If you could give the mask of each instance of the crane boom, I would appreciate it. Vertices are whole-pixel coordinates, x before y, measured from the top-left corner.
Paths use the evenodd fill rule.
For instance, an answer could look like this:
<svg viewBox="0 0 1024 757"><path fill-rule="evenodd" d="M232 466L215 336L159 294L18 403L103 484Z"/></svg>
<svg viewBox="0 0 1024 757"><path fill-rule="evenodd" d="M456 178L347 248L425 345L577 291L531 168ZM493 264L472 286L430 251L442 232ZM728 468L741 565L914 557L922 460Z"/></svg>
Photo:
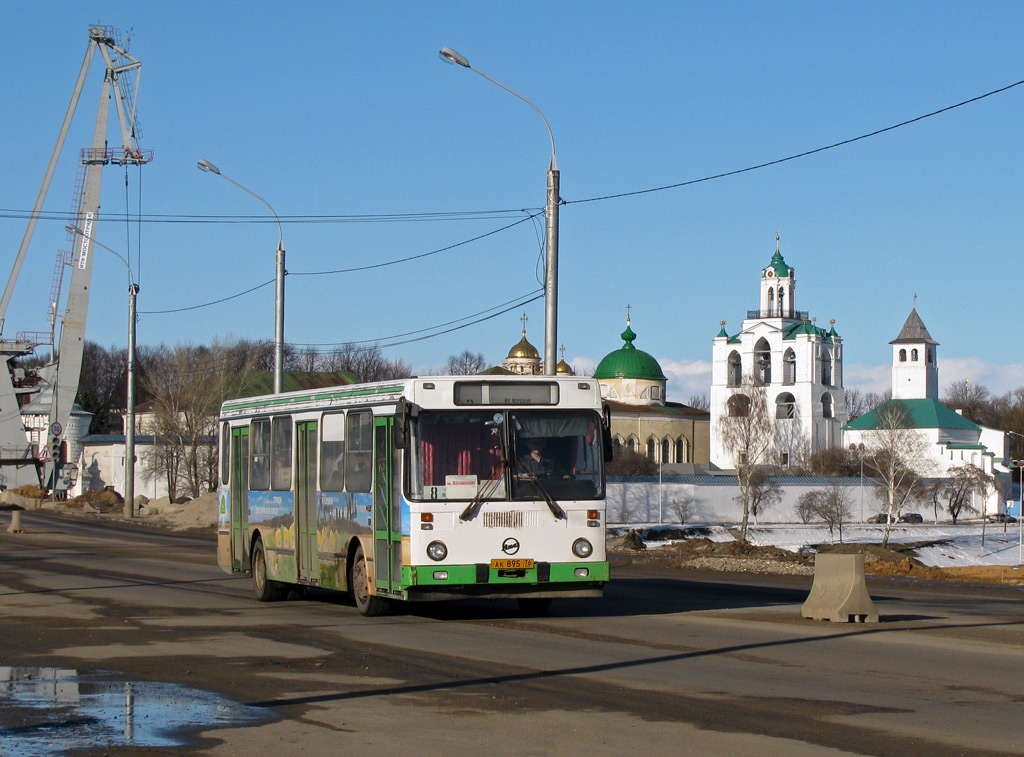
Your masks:
<svg viewBox="0 0 1024 757"><path fill-rule="evenodd" d="M134 71L137 84L141 63L117 44L113 28L96 26L89 29L89 46L46 174L11 276L0 304L0 334L3 328L7 306L75 110L92 60L97 50L103 58L105 69L91 148L83 151L83 162L86 166L86 179L76 225L86 233L79 237L71 261L72 273L56 359L40 372L52 391L48 428L40 436L36 472L40 486L60 492L69 488L76 478L77 468L74 462L66 460L66 435L81 371L92 269L93 231L99 219L102 168L107 165L145 164L152 159L152 152L139 149L134 125L138 87L133 88L126 74ZM14 397L13 379L9 369L0 371L0 449L26 449L26 431L17 409L7 407ZM121 135L121 147L109 148L107 139L109 103L114 97ZM0 465L13 465L18 472L26 466L25 454L0 455ZM0 349L0 358L9 363L10 357ZM33 451L28 447L28 459L32 459Z"/></svg>

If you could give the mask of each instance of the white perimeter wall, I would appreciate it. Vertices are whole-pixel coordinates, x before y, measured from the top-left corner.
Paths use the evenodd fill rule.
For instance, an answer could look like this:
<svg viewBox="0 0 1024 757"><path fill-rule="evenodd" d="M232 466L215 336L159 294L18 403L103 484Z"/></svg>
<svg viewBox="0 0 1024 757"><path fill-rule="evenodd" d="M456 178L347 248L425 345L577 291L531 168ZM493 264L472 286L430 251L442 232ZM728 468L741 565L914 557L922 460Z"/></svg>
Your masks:
<svg viewBox="0 0 1024 757"><path fill-rule="evenodd" d="M679 519L673 506L673 500L688 496L696 500L686 522L695 523L739 523L742 519L742 505L736 500L739 490L734 478L723 476L724 480L710 483L685 482L675 478L663 482L643 480L638 482L608 481L606 522L610 524L649 523L678 523ZM816 478L803 479L786 477L782 483L783 495L780 503L772 505L755 520L759 523L799 523L795 506L803 492L825 489L836 482L848 490L853 521L860 521L885 510L884 506L877 497L871 480L865 479L862 487L860 478L837 478L825 483ZM930 500L911 503L902 512L918 512L927 522L936 518ZM984 514L989 515L997 511L990 502ZM949 516L940 509L938 520L949 520ZM979 501L974 505L980 510L983 504Z"/></svg>

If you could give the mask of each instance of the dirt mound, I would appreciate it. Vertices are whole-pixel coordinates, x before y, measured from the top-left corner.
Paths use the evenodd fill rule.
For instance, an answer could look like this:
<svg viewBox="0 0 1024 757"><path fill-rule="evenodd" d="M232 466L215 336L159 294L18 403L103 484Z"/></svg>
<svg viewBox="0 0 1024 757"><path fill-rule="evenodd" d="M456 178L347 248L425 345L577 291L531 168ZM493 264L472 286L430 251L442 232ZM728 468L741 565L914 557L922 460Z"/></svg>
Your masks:
<svg viewBox="0 0 1024 757"><path fill-rule="evenodd" d="M70 501L68 506L81 506L88 505L101 512L118 511L123 509L124 501L123 497L111 487L104 487L106 488L86 492Z"/></svg>
<svg viewBox="0 0 1024 757"><path fill-rule="evenodd" d="M11 490L14 493L25 497L37 499L42 499L46 497L46 491L34 485L23 485Z"/></svg>

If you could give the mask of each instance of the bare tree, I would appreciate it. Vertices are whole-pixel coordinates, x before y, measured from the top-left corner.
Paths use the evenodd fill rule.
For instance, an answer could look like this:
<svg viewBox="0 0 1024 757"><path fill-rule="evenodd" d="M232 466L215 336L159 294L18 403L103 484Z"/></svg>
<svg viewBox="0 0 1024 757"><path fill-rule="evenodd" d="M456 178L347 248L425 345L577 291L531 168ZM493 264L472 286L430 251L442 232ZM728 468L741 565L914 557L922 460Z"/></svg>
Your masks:
<svg viewBox="0 0 1024 757"><path fill-rule="evenodd" d="M692 394L687 403L688 406L698 410L706 411L710 411L710 402L707 393L701 393L699 394Z"/></svg>
<svg viewBox="0 0 1024 757"><path fill-rule="evenodd" d="M479 352L475 353L465 349L462 353L450 355L442 371L446 375L473 375L478 374L487 367L483 353Z"/></svg>
<svg viewBox="0 0 1024 757"><path fill-rule="evenodd" d="M225 370L225 366L238 354L233 348L214 343L213 347L185 345L162 349L155 354L146 379L147 387L154 397L154 432L157 438L153 464L166 478L169 495L173 498L181 488L194 499L215 486L217 457L216 430L220 406L229 394L236 394L245 387L240 385L255 375L243 362L237 370Z"/></svg>
<svg viewBox="0 0 1024 757"><path fill-rule="evenodd" d="M991 396L989 390L982 385L972 382L967 378L950 383L944 392L942 402L949 407L962 411L965 416L978 423L987 423L988 417L991 404Z"/></svg>
<svg viewBox="0 0 1024 757"><path fill-rule="evenodd" d="M782 498L782 487L773 476L773 471L767 467L758 467L752 471L749 477L749 495L750 513L753 517L756 525L758 517L772 506L778 504Z"/></svg>
<svg viewBox="0 0 1024 757"><path fill-rule="evenodd" d="M994 477L971 463L965 463L958 466L949 467L945 478L935 481L932 487L933 501L937 502L941 498L945 499L945 511L948 512L955 524L963 511L978 512L972 501L975 494L985 497L996 484Z"/></svg>
<svg viewBox="0 0 1024 757"><path fill-rule="evenodd" d="M363 347L350 343L346 343L321 356L320 370L353 373L362 382L384 381L410 377L412 367L406 362L399 359L392 360L386 359L378 345Z"/></svg>
<svg viewBox="0 0 1024 757"><path fill-rule="evenodd" d="M802 494L798 500L797 509L798 516L806 523L815 518L819 519L826 523L830 533L830 539L834 545L837 532L841 544L843 540L842 531L843 524L851 519L852 513L849 489L838 485L834 485L822 490L814 490Z"/></svg>
<svg viewBox="0 0 1024 757"><path fill-rule="evenodd" d="M688 494L675 497L672 501L672 507L679 520L680 524L685 524L694 513L698 501L696 497Z"/></svg>
<svg viewBox="0 0 1024 757"><path fill-rule="evenodd" d="M754 376L745 376L739 391L728 398L725 411L719 421L719 429L723 447L730 455L736 468L740 493L737 499L742 507L742 519L739 540L746 541L751 507L755 500L758 478L756 474L759 467L767 461L774 437L774 425L772 415L769 410L764 386Z"/></svg>
<svg viewBox="0 0 1024 757"><path fill-rule="evenodd" d="M612 460L606 464L606 475L611 476L652 476L657 470L657 464L645 455L624 447L616 450Z"/></svg>
<svg viewBox="0 0 1024 757"><path fill-rule="evenodd" d="M882 545L887 546L891 528L904 505L920 497L924 489L924 479L931 473L934 466L929 455L929 444L917 429L905 404L900 400L892 400L877 409L874 426L871 432L864 435L865 453L865 462L876 476L876 490L881 500L887 507L887 516Z"/></svg>

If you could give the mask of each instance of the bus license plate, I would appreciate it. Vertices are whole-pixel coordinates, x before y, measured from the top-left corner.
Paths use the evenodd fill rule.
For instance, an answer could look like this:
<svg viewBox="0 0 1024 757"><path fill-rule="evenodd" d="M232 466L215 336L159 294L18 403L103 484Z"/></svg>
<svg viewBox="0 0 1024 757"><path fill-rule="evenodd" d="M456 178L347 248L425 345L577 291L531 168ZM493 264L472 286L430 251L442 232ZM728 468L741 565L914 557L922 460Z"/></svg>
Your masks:
<svg viewBox="0 0 1024 757"><path fill-rule="evenodd" d="M504 559L492 559L490 563L490 568L497 570L521 570L532 569L536 566L533 558L506 558Z"/></svg>

